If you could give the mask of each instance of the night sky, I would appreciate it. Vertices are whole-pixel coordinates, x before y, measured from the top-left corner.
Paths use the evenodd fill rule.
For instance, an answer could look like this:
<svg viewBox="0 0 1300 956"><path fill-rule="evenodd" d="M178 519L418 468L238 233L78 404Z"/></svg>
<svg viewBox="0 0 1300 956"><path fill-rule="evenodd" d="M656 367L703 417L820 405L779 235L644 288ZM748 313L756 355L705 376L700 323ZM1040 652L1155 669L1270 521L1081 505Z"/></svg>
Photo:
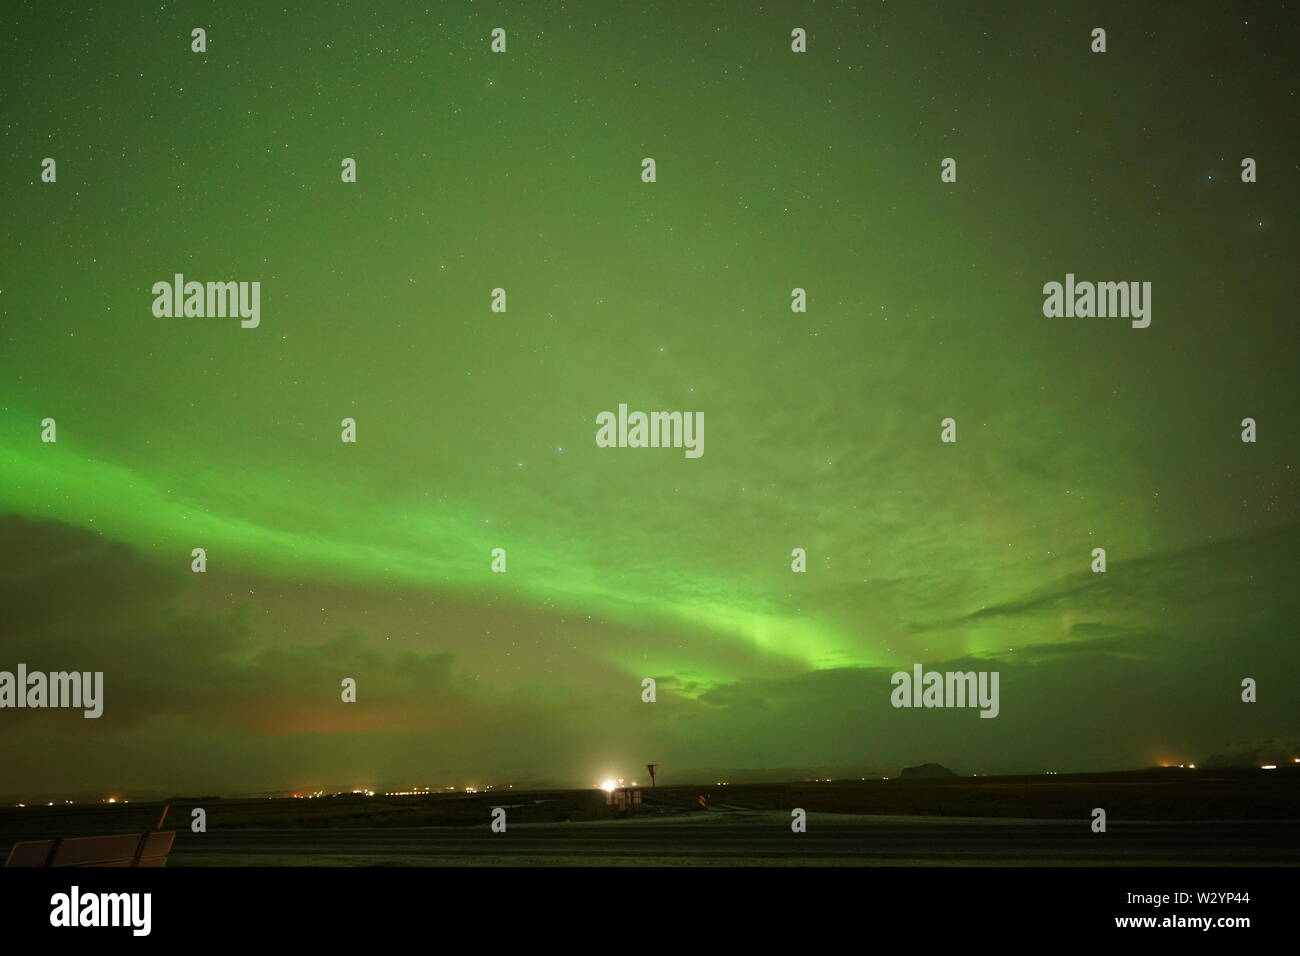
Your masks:
<svg viewBox="0 0 1300 956"><path fill-rule="evenodd" d="M1 793L144 788L179 793L551 781L583 786L660 761L665 782L745 769L895 773L902 765L936 760L962 773L1113 769L1288 749L1299 736L1296 211L1300 209L1296 18L1269 4L757 3L6 3L0 17L0 669L105 671L105 712L0 710ZM889 674L913 667L1001 672L1001 714L891 708ZM596 415L618 408L704 412L706 452L596 447ZM1116 318L1045 318L1043 284L1077 279L1152 282L1151 327ZM260 281L261 320L154 317L151 286L179 274L197 281ZM1242 677L1259 680L1259 702L1240 701ZM808 53L790 52L793 28L807 29ZM340 702L342 678L357 679L357 703ZM492 28L507 30L507 52L489 52ZM1257 160L1258 182L1241 182L1241 158ZM957 420L957 443L939 441L943 418ZM190 572L194 547L207 549L207 573ZM642 678L658 680L657 702L641 702ZM207 30L207 53L191 52L192 28ZM940 182L943 158L957 159L957 182ZM1089 51L1096 26L1107 29L1107 53ZM807 549L807 573L790 571L794 547ZM56 419L58 443L41 442L43 418ZM1095 547L1107 549L1107 573L1089 570ZM491 572L492 549L507 550L508 572ZM343 158L356 158L357 182L340 181ZM791 312L793 288L807 289L807 312ZM642 158L656 159L657 182L641 182ZM1241 442L1244 417L1259 423L1256 443ZM43 158L57 160L57 182L41 182Z"/></svg>

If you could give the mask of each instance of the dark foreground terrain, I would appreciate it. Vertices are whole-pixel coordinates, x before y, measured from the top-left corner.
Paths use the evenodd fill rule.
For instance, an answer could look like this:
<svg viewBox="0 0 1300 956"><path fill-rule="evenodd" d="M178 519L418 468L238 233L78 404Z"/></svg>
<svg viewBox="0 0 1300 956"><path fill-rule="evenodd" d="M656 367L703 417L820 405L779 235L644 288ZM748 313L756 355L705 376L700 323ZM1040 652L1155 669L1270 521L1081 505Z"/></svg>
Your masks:
<svg viewBox="0 0 1300 956"><path fill-rule="evenodd" d="M1186 827L1175 824L1138 823L1115 826L1104 836L1072 822L811 815L806 833L792 834L787 815L772 811L746 811L686 818L559 824L519 824L498 835L484 827L456 828L442 827L359 829L213 831L184 840L173 855L172 865L377 865L400 866L439 865L1175 865L1300 864L1300 824L1219 823Z"/></svg>
<svg viewBox="0 0 1300 956"><path fill-rule="evenodd" d="M166 826L178 830L172 866L490 865L1300 865L1300 771L1157 771L1125 774L774 784L644 788L646 802L629 818L610 808L601 791L514 791L410 797L356 796L292 799L173 799ZM153 827L164 805L131 803L12 807L0 811L0 853L16 840L142 830ZM488 825L493 807L507 808L507 832L493 834ZM192 833L188 827L194 805L207 810L207 833ZM807 833L792 833L790 811L796 806L808 811ZM1093 833L1090 824L1094 806L1107 810L1107 833ZM701 793L708 797L708 810L698 808Z"/></svg>

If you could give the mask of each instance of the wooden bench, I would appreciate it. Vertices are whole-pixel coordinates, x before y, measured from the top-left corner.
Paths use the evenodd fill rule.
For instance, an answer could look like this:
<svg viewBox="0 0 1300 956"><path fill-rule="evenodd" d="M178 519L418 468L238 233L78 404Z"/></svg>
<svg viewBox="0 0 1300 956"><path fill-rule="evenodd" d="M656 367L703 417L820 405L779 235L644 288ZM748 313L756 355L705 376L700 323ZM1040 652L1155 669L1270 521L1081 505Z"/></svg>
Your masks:
<svg viewBox="0 0 1300 956"><path fill-rule="evenodd" d="M165 866L167 856L172 848L176 832L155 830L142 833L88 837L77 837L19 842L14 844L5 863L5 867L110 867Z"/></svg>

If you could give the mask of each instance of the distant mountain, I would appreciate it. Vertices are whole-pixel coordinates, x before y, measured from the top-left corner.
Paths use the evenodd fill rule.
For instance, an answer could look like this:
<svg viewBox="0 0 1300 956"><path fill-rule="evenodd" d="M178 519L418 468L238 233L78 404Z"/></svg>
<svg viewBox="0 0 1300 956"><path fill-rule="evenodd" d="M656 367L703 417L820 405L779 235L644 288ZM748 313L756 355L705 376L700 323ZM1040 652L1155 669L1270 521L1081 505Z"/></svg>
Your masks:
<svg viewBox="0 0 1300 956"><path fill-rule="evenodd" d="M903 779L914 778L954 778L960 775L937 763L925 763L920 765L903 768L898 776Z"/></svg>

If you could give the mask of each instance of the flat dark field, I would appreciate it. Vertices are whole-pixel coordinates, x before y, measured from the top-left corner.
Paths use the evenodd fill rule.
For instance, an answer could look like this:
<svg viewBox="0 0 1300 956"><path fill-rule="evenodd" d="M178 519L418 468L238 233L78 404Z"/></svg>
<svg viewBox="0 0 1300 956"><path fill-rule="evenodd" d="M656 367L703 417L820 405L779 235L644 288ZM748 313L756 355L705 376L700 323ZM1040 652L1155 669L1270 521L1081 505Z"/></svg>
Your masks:
<svg viewBox="0 0 1300 956"><path fill-rule="evenodd" d="M172 800L167 826L178 830L171 866L668 865L1012 865L1147 866L1300 865L1300 772L1284 768L1277 771L1162 771L1090 775L659 787L633 817L623 818L604 804L604 794L593 790L517 791L413 797L355 796L312 799ZM163 804L130 804L7 808L0 812L0 851L19 839L127 832L153 827ZM193 805L207 809L208 832L196 835L187 828ZM491 808L507 808L507 833L492 833L488 827ZM1093 806L1107 809L1108 832L1093 834L1089 825ZM808 810L807 833L790 832L792 807ZM696 808L700 793L709 795L709 810Z"/></svg>

